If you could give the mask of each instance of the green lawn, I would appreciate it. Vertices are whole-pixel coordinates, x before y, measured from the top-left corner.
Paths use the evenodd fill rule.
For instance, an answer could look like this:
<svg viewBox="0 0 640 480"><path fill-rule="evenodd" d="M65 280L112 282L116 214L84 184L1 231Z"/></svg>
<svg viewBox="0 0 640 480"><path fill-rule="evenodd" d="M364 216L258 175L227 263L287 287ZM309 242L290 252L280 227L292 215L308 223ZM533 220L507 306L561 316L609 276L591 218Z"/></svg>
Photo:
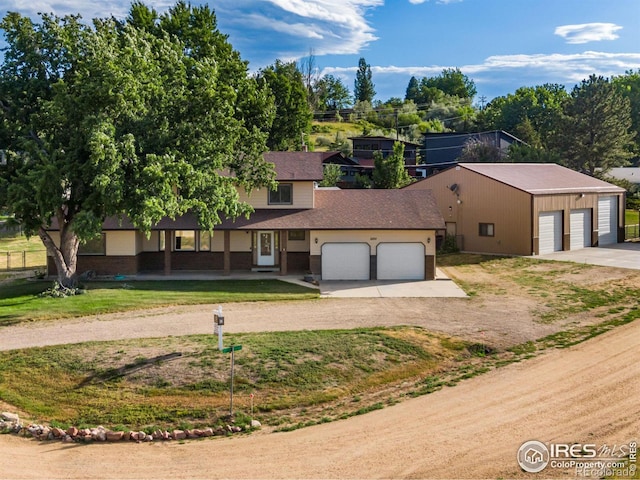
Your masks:
<svg viewBox="0 0 640 480"><path fill-rule="evenodd" d="M224 303L229 302L295 300L318 298L319 294L317 290L277 280L248 280L236 281L230 280L208 281L163 281L87 282L86 287L87 293L61 299L38 296L52 286L50 282L20 280L0 287L0 326L14 324L26 321L34 321L83 316L175 305Z"/></svg>

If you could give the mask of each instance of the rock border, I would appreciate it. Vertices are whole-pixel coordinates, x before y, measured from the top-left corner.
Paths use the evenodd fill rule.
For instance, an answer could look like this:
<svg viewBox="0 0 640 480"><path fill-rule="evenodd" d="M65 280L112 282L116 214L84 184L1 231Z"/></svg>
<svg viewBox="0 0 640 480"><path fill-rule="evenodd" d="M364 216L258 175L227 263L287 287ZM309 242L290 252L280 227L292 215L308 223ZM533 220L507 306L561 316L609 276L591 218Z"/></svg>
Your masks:
<svg viewBox="0 0 640 480"><path fill-rule="evenodd" d="M73 426L65 429L38 424L30 424L26 427L21 423L18 414L3 411L0 415L0 432L18 434L32 437L38 440L56 440L69 443L76 442L112 442L129 441L138 443L145 442L178 440L195 439L216 436L224 436L262 427L258 420L252 420L250 425L243 426L227 425L223 427L181 430L175 429L171 431L158 429L149 434L143 431L128 430L124 431L113 431L102 426L80 429Z"/></svg>

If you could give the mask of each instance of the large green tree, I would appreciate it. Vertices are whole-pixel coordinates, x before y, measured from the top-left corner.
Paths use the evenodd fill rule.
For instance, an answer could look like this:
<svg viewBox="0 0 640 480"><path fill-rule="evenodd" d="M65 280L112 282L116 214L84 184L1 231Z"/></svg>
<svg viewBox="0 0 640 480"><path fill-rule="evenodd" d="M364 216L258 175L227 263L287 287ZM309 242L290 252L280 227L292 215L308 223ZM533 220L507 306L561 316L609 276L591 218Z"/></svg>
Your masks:
<svg viewBox="0 0 640 480"><path fill-rule="evenodd" d="M393 152L385 157L380 151L374 152L374 162L373 179L374 187L378 189L394 189L401 188L413 182L405 167L404 152L404 144L401 142L394 142Z"/></svg>
<svg viewBox="0 0 640 480"><path fill-rule="evenodd" d="M335 77L331 75L325 75L314 84L314 95L318 100L318 108L324 111L337 111L347 107L352 104L352 99L349 90L340 78Z"/></svg>
<svg viewBox="0 0 640 480"><path fill-rule="evenodd" d="M270 130L267 145L270 150L275 151L300 150L303 144L302 139L304 134L309 134L311 130L312 113L307 98L307 92L302 75L295 62L284 63L278 59L274 64L261 70L257 77L259 84L269 88L276 102L276 115Z"/></svg>
<svg viewBox="0 0 640 480"><path fill-rule="evenodd" d="M539 86L518 88L515 93L493 99L479 115L480 129L485 130L503 130L516 135L522 140L537 148L548 148L550 143L559 127L564 105L569 97L563 86L555 84L546 84Z"/></svg>
<svg viewBox="0 0 640 480"><path fill-rule="evenodd" d="M623 75L617 76L612 79L614 86L617 88L621 95L629 100L631 111L631 129L636 133L635 140L635 156L637 161L640 154L640 70L636 71L630 70Z"/></svg>
<svg viewBox="0 0 640 480"><path fill-rule="evenodd" d="M0 24L8 45L0 69L0 139L6 151L6 165L0 166L0 203L7 207L29 235L39 235L56 265L60 282L67 287L75 284L78 244L100 234L103 220L109 216L125 216L145 232L164 217L174 218L191 210L203 229L211 230L222 218L250 214L251 206L239 201L236 187L273 186L273 170L263 159L266 136L263 124L274 112L269 96L248 77L246 65L217 30L214 14L206 7L193 8L180 3L161 18L141 4L134 4L128 21L95 20L92 27L83 24L77 15L61 18L44 14L37 23L17 13L8 13ZM60 229L60 241L56 243L47 229L54 220Z"/></svg>
<svg viewBox="0 0 640 480"><path fill-rule="evenodd" d="M375 90L375 86L372 80L372 74L370 66L366 61L365 58L360 58L354 84L354 96L355 102L367 102L372 105L376 93Z"/></svg>
<svg viewBox="0 0 640 480"><path fill-rule="evenodd" d="M572 90L570 99L566 104L562 126L558 131L556 146L568 166L573 169L591 175L604 175L613 167L624 166L633 155L632 151L635 132L631 132L631 120L629 99L622 96L609 80L601 76L591 75L588 79L584 80Z"/></svg>

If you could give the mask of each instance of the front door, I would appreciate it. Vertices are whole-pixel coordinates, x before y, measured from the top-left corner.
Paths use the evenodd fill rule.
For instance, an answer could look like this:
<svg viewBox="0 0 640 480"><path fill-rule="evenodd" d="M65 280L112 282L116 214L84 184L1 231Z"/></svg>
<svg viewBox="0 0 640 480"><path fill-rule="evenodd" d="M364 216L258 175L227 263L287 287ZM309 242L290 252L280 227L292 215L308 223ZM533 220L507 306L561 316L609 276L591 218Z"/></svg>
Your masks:
<svg viewBox="0 0 640 480"><path fill-rule="evenodd" d="M257 262L258 266L274 266L275 262L274 241L274 231L258 231L258 255Z"/></svg>

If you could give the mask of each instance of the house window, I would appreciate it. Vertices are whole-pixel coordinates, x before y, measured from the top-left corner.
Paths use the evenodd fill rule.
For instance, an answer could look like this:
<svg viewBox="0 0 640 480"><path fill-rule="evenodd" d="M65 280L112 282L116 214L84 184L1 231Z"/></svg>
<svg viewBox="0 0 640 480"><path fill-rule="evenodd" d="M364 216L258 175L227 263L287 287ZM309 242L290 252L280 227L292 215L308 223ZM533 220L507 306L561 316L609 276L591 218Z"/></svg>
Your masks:
<svg viewBox="0 0 640 480"><path fill-rule="evenodd" d="M195 251L195 231L190 231L176 230L174 237L174 247L175 251Z"/></svg>
<svg viewBox="0 0 640 480"><path fill-rule="evenodd" d="M99 237L94 238L86 242L79 245L78 255L105 255L106 251L106 234L102 233Z"/></svg>
<svg viewBox="0 0 640 480"><path fill-rule="evenodd" d="M271 190L269 193L269 205L292 205L292 184L279 184L276 190Z"/></svg>
<svg viewBox="0 0 640 480"><path fill-rule="evenodd" d="M199 250L202 251L210 251L211 249L211 238L212 236L210 232L204 232L202 231L198 234L200 235L200 239Z"/></svg>
<svg viewBox="0 0 640 480"><path fill-rule="evenodd" d="M289 230L288 233L288 240L291 241L304 241L305 239L305 231L303 230Z"/></svg>
<svg viewBox="0 0 640 480"><path fill-rule="evenodd" d="M494 224L492 223L480 223L479 226L479 235L482 236L486 236L493 237L494 235Z"/></svg>

